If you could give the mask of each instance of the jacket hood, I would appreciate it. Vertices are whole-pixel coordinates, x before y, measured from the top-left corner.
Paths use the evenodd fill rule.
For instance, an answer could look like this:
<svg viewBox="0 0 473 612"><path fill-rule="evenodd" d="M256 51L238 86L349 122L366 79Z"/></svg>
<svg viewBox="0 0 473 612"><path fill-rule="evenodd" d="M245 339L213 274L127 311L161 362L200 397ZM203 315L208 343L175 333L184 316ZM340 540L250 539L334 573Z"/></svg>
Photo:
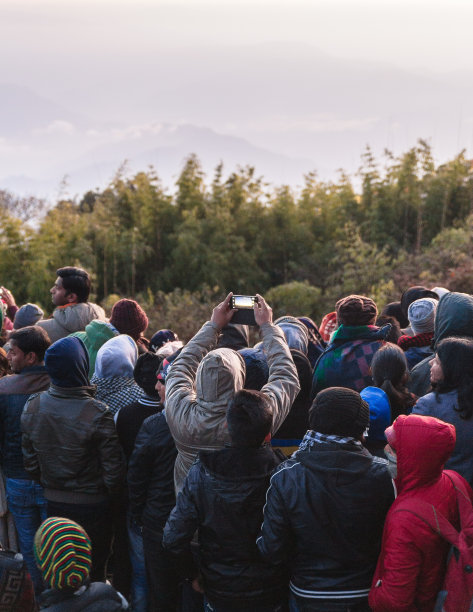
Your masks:
<svg viewBox="0 0 473 612"><path fill-rule="evenodd" d="M45 356L45 367L51 379L52 384L58 387L66 387L68 388L90 386L88 375L89 369L89 358L88 353L84 344L79 338L73 337L67 337L59 340L52 344L47 350Z"/></svg>
<svg viewBox="0 0 473 612"><path fill-rule="evenodd" d="M440 300L437 307L435 322L433 343L435 348L442 339L451 336L462 336L473 337L473 296L463 293L451 292L444 295Z"/></svg>
<svg viewBox="0 0 473 612"><path fill-rule="evenodd" d="M235 350L239 350L249 346L249 327L245 325L233 323L229 322L222 330L217 343L217 348L230 348Z"/></svg>
<svg viewBox="0 0 473 612"><path fill-rule="evenodd" d="M110 339L120 334L119 333L114 326L107 322L99 319L93 319L85 328L85 332L87 335L87 339L92 349L98 349Z"/></svg>
<svg viewBox="0 0 473 612"><path fill-rule="evenodd" d="M95 366L95 376L101 378L124 377L133 378L133 372L138 356L138 350L135 342L129 335L118 335L105 342L98 351Z"/></svg>
<svg viewBox="0 0 473 612"><path fill-rule="evenodd" d="M288 345L290 349L295 349L300 351L306 355L308 351L309 335L307 327L300 321L296 318L289 316L285 316L277 319L274 324L280 327L283 331Z"/></svg>
<svg viewBox="0 0 473 612"><path fill-rule="evenodd" d="M314 445L310 450L304 451L298 451L295 456L296 460L309 469L315 472L319 472L335 481L339 486L353 481L354 478L359 478L371 468L373 458L367 449L357 445L348 443L344 444L334 442L332 443L319 443Z"/></svg>
<svg viewBox="0 0 473 612"><path fill-rule="evenodd" d="M456 434L454 426L433 417L412 414L410 415L400 415L393 424L393 428L395 435L395 450L397 454L397 471L396 486L399 493L433 483L440 477L445 463L455 448Z"/></svg>
<svg viewBox="0 0 473 612"><path fill-rule="evenodd" d="M93 319L99 319L104 321L106 319L104 310L99 306L92 303L86 302L71 305L66 307L59 307L54 310L52 316L58 324L71 333L81 329L85 329L88 323Z"/></svg>
<svg viewBox="0 0 473 612"><path fill-rule="evenodd" d="M196 374L196 394L198 403L204 407L209 407L210 409L221 408L226 409L233 398L236 392L244 387L245 379L245 363L243 358L239 353L227 348L219 348L208 353L203 359L199 365Z"/></svg>
<svg viewBox="0 0 473 612"><path fill-rule="evenodd" d="M274 452L271 447L264 446L257 448L245 448L229 447L216 451L200 451L199 455L199 459L206 469L215 476L221 479L233 482L238 481L248 481L248 479L256 479L269 476L280 461Z"/></svg>

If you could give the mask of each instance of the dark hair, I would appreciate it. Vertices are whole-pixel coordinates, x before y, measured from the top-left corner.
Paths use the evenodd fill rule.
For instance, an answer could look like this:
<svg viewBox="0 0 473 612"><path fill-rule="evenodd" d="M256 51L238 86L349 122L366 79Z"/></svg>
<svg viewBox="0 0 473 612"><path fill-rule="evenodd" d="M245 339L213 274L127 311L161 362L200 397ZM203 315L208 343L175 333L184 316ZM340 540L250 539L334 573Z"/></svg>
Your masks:
<svg viewBox="0 0 473 612"><path fill-rule="evenodd" d="M404 315L401 306L401 301L388 303L382 310L380 315L385 316L394 317L398 322L400 328L404 328L408 327L409 323L408 317Z"/></svg>
<svg viewBox="0 0 473 612"><path fill-rule="evenodd" d="M242 389L236 393L226 413L229 434L233 445L240 447L259 447L271 430L272 420L272 411L270 403L265 395L259 391Z"/></svg>
<svg viewBox="0 0 473 612"><path fill-rule="evenodd" d="M31 352L35 353L39 362L43 361L45 353L51 344L50 338L47 333L42 327L34 325L35 326L27 326L12 332L9 338L10 342L14 342L17 347L25 354Z"/></svg>
<svg viewBox="0 0 473 612"><path fill-rule="evenodd" d="M90 275L85 270L75 267L69 266L61 268L56 271L57 276L61 277L63 286L67 292L76 294L78 302L86 302L89 296L91 287Z"/></svg>
<svg viewBox="0 0 473 612"><path fill-rule="evenodd" d="M157 372L161 365L163 358L151 352L147 352L139 356L133 371L134 380L145 392L149 396L155 398L159 398L159 395L155 388L157 379Z"/></svg>
<svg viewBox="0 0 473 612"><path fill-rule="evenodd" d="M402 333L398 320L394 316L384 315L382 314L377 317L376 324L377 326L381 327L387 324L392 325L390 330L385 338L386 341L397 345L397 340L401 337Z"/></svg>
<svg viewBox="0 0 473 612"><path fill-rule="evenodd" d="M458 411L462 419L470 419L473 414L473 339L469 338L446 338L437 345L436 352L441 364L443 373L443 381L437 383L435 388L437 393L443 393L457 389L458 399Z"/></svg>
<svg viewBox="0 0 473 612"><path fill-rule="evenodd" d="M391 409L391 423L401 414L406 414L408 410L415 404L416 399L407 389L406 384L408 376L408 364L404 352L399 346L389 343L378 349L371 362L372 377L375 386L384 390L388 397Z"/></svg>

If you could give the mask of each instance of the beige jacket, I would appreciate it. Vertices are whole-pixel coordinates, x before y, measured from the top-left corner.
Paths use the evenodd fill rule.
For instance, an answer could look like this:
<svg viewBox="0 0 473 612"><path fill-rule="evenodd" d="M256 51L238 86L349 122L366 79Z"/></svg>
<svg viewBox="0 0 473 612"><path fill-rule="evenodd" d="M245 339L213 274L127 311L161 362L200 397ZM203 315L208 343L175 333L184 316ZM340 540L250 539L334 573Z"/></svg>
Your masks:
<svg viewBox="0 0 473 612"><path fill-rule="evenodd" d="M199 451L221 449L229 439L226 421L226 409L237 391L243 388L245 380L245 365L241 354L226 348L211 350L217 343L218 331L213 323L207 322L185 347L170 368L166 382L166 418L178 450L174 473L176 492L182 488L185 478ZM273 408L273 419L272 432L276 431L285 419L300 388L296 369L282 330L268 322L261 327L263 338L263 348L266 354L269 367L269 381L261 390L269 399Z"/></svg>
<svg viewBox="0 0 473 612"><path fill-rule="evenodd" d="M70 305L66 307L59 307L54 310L51 318L39 321L37 325L41 326L49 335L51 342L54 342L61 338L65 337L72 333L85 330L85 327L94 319L105 321L106 317L104 310L99 306L92 303L87 302Z"/></svg>

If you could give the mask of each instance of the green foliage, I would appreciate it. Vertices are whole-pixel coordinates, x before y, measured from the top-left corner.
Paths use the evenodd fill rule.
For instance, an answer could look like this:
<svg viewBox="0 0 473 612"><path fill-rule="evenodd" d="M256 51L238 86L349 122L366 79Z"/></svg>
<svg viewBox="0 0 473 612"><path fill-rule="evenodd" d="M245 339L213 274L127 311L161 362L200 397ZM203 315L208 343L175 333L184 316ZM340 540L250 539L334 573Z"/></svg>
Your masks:
<svg viewBox="0 0 473 612"><path fill-rule="evenodd" d="M319 288L311 286L308 282L302 282L294 281L292 282L274 287L267 292L265 296L266 301L272 306L274 319L283 315L300 316L308 316L314 319L320 318L324 313L322 308L321 291Z"/></svg>
<svg viewBox="0 0 473 612"><path fill-rule="evenodd" d="M202 321L208 318L215 301L228 292L268 295L276 314L305 314L317 318L333 307L337 299L352 292L373 296L380 305L398 298L402 290L413 284L441 285L467 292L473 292L473 164L464 153L437 167L428 143L420 140L417 145L398 157L386 151L382 160L377 160L369 148L363 153L359 175L361 187L357 194L349 177L341 171L337 181L320 181L314 172L307 174L300 192L285 186L269 187L251 166L241 167L226 175L220 163L209 185L195 154L186 159L172 195L166 192L152 168L127 178L122 167L104 191L87 191L79 202L62 199L44 214L44 202L34 198L18 198L0 189L0 282L12 289L19 303L32 300L52 310L49 292L58 266L78 264L91 272L96 299L110 308L119 295L139 298L150 312L151 328L174 327L185 339L194 333Z"/></svg>

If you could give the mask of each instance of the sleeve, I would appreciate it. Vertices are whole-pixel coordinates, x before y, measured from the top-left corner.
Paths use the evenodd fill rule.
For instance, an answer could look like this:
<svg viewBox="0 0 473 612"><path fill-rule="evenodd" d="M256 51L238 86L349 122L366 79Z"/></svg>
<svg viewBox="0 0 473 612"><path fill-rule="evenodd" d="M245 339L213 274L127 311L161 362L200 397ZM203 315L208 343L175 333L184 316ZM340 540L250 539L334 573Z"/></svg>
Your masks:
<svg viewBox="0 0 473 612"><path fill-rule="evenodd" d="M97 420L95 429L102 472L102 476L105 486L109 493L114 493L118 491L124 483L126 471L126 465L123 451L118 439L112 413L108 409L101 412Z"/></svg>
<svg viewBox="0 0 473 612"><path fill-rule="evenodd" d="M266 495L266 503L264 507L263 522L261 528L261 534L256 543L261 556L268 562L275 564L285 561L290 553L291 534L283 497L277 486L278 471L271 479L271 483Z"/></svg>
<svg viewBox="0 0 473 612"><path fill-rule="evenodd" d="M197 507L194 492L197 482L198 473L200 469L200 465L197 461L192 467L188 474L183 488L179 493L177 498L176 505L172 511L165 526L163 534L163 547L177 554L183 553L187 552L194 534L197 529L199 524Z"/></svg>
<svg viewBox="0 0 473 612"><path fill-rule="evenodd" d="M192 410L192 406L196 399L194 382L198 366L208 351L216 345L218 337L218 330L213 323L207 322L182 350L180 354L171 365L166 382L166 417L170 430L174 437L185 432L195 424L195 419Z"/></svg>
<svg viewBox="0 0 473 612"><path fill-rule="evenodd" d="M413 609L417 588L418 577L422 566L422 552L416 544L414 530L411 517L400 519L398 514L395 519L388 519L386 523L381 553L378 562L369 596L369 604L374 612L411 612ZM411 528L406 524L406 520L410 522Z"/></svg>
<svg viewBox="0 0 473 612"><path fill-rule="evenodd" d="M152 446L151 433L148 429L148 424L144 422L137 436L132 454L129 462L127 478L129 497L129 505L130 511L134 519L140 524L143 511L146 502L152 471L154 460L154 454Z"/></svg>
<svg viewBox="0 0 473 612"><path fill-rule="evenodd" d="M269 399L273 408L273 419L272 432L277 431L287 416L300 389L298 374L282 330L270 323L265 323L261 328L263 339L263 348L267 358L269 369L269 376L268 381L261 390Z"/></svg>
<svg viewBox="0 0 473 612"><path fill-rule="evenodd" d="M23 461L25 470L26 470L33 480L40 481L41 474L39 460L29 433L34 417L35 416L28 411L29 400L26 401L21 417L22 445Z"/></svg>

